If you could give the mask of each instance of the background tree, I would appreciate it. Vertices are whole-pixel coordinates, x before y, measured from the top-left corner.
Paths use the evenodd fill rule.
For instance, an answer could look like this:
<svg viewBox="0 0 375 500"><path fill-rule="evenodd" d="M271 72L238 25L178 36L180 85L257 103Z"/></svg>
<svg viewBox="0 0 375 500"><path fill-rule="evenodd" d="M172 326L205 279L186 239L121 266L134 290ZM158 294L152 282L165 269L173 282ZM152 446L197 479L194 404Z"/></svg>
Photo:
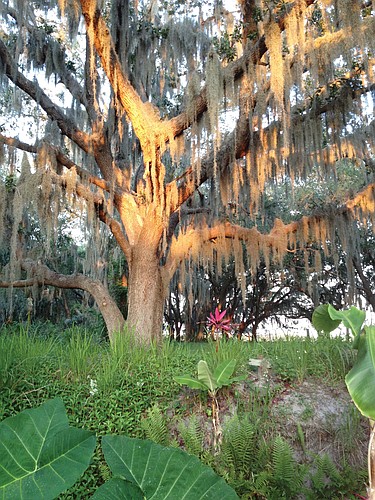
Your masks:
<svg viewBox="0 0 375 500"><path fill-rule="evenodd" d="M262 196L267 181L289 177L293 183L315 170L323 177L331 173L338 158L349 157L371 165L375 138L371 94L373 86L374 15L371 4L348 0L275 2L241 1L236 12L222 2L175 4L171 3L81 0L60 0L57 5L39 0L26 2L0 2L3 21L0 44L2 84L12 95L11 105L23 116L25 97L32 109L31 138L28 142L15 130L4 129L1 138L7 150L6 176L14 175L17 182L11 209L12 226L6 280L11 285L26 283L21 268L34 279L58 286L83 288L93 293L111 334L123 325L123 316L101 282L107 236L112 233L128 264L128 321L144 342L160 337L165 299L172 276L180 269L182 289L193 280L196 266L211 268L225 264L232 253L235 257L235 273L240 277L244 272L243 249L253 276L262 258L268 268L270 262L281 263L286 252L309 245L312 240L321 240L325 252L335 253L337 238L350 259L357 251L351 237L351 219L368 217L372 223L374 202L372 178L367 179L366 188L339 204L286 224L276 218L269 234L260 233L256 226L241 226L236 218L236 206L247 206L248 217L256 221L264 210ZM85 215L89 253L84 274L65 276L61 273L51 273L43 263L52 246L59 212L67 204ZM38 220L46 244L37 261L26 261L27 250L19 244L19 226L25 210ZM13 159L16 150L27 152L33 164L23 161ZM246 293L245 280L239 280L243 297ZM312 266L319 271L319 258Z"/></svg>

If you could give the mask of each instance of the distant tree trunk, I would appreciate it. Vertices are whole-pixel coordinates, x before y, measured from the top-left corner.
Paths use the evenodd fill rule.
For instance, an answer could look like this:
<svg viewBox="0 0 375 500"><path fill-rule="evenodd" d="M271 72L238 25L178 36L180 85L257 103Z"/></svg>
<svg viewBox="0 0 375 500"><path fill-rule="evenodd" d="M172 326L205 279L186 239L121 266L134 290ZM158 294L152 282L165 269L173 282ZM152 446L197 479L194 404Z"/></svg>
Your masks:
<svg viewBox="0 0 375 500"><path fill-rule="evenodd" d="M373 292L372 287L370 282L365 275L361 264L357 256L353 256L352 260L354 267L357 272L362 284L364 294L365 294L366 299L373 309L375 312L375 296Z"/></svg>
<svg viewBox="0 0 375 500"><path fill-rule="evenodd" d="M259 323L256 321L254 321L251 328L251 340L255 342L257 342L257 330Z"/></svg>

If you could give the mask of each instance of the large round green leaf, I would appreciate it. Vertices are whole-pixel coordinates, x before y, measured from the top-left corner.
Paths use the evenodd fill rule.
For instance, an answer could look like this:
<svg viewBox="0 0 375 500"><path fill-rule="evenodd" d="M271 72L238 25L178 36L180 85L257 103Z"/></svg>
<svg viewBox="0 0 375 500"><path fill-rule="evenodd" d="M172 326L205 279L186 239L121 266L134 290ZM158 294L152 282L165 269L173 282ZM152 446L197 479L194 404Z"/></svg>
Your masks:
<svg viewBox="0 0 375 500"><path fill-rule="evenodd" d="M362 414L370 419L375 420L375 326L366 326L363 333L359 336L358 354L357 359L353 367L346 376L345 379L348 390L354 402Z"/></svg>
<svg viewBox="0 0 375 500"><path fill-rule="evenodd" d="M328 312L333 321L342 321L345 327L349 328L352 332L354 336L359 335L362 329L366 314L365 311L359 309L354 306L351 306L350 309L338 311L332 305L328 305Z"/></svg>
<svg viewBox="0 0 375 500"><path fill-rule="evenodd" d="M17 499L27 500L52 499L56 497L75 483L88 466L95 447L96 439L92 432L69 427L64 405L62 399L54 399L47 402L37 408L23 411L17 415L6 419L0 423L0 498L12 500Z"/></svg>
<svg viewBox="0 0 375 500"><path fill-rule="evenodd" d="M331 332L337 328L341 324L341 319L332 319L328 311L329 304L322 304L315 309L312 316L312 323L314 327L318 333L323 332L327 334Z"/></svg>
<svg viewBox="0 0 375 500"><path fill-rule="evenodd" d="M102 446L106 461L115 476L122 479L123 483L117 481L112 485L117 492L117 496L112 495L107 484L99 488L92 498L97 499L127 499L126 492L128 482L132 483L142 492L143 498L157 500L196 500L200 499L213 500L226 500L239 499L234 490L210 468L202 464L199 459L186 453L180 449L163 447L148 440L135 439L124 436L105 436L102 441ZM101 489L105 486L107 496L102 496ZM135 495L134 500L139 499Z"/></svg>

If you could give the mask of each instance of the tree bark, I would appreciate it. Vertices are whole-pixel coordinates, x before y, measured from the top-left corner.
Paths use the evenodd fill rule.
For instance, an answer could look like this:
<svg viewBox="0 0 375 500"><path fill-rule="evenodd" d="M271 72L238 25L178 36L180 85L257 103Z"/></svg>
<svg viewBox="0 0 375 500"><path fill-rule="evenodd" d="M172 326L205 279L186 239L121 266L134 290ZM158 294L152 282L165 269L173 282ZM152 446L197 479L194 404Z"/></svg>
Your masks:
<svg viewBox="0 0 375 500"><path fill-rule="evenodd" d="M26 260L21 263L22 268L28 272L32 278L26 280L22 280L11 282L0 282L0 288L10 287L17 288L23 288L37 284L40 285L48 285L68 289L80 289L90 293L93 297L102 315L106 325L110 342L112 342L115 334L123 329L125 321L123 316L116 303L109 293L108 289L99 281L87 277L81 274L64 275L54 272L45 265L28 260Z"/></svg>
<svg viewBox="0 0 375 500"><path fill-rule="evenodd" d="M366 299L373 309L374 311L375 309L375 296L372 290L371 284L365 275L361 264L357 256L353 256L352 260L354 267L357 272L360 279L362 283L363 290L365 294Z"/></svg>
<svg viewBox="0 0 375 500"><path fill-rule="evenodd" d="M134 330L137 339L141 342L147 344L153 341L159 342L161 340L164 306L166 295L166 290L155 246L151 247L145 242L133 248L129 269L128 317L127 322L128 326Z"/></svg>

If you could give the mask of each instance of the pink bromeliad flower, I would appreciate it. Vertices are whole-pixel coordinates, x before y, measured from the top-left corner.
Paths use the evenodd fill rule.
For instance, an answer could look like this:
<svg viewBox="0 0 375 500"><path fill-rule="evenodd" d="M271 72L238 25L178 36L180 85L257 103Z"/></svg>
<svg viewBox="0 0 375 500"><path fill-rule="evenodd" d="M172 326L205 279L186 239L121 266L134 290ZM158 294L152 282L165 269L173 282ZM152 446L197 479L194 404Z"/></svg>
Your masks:
<svg viewBox="0 0 375 500"><path fill-rule="evenodd" d="M224 319L226 312L226 308L224 311L220 312L217 306L214 313L214 315L211 311L209 317L207 317L208 322L207 326L216 330L221 331L229 332L232 328L232 327L230 319Z"/></svg>

